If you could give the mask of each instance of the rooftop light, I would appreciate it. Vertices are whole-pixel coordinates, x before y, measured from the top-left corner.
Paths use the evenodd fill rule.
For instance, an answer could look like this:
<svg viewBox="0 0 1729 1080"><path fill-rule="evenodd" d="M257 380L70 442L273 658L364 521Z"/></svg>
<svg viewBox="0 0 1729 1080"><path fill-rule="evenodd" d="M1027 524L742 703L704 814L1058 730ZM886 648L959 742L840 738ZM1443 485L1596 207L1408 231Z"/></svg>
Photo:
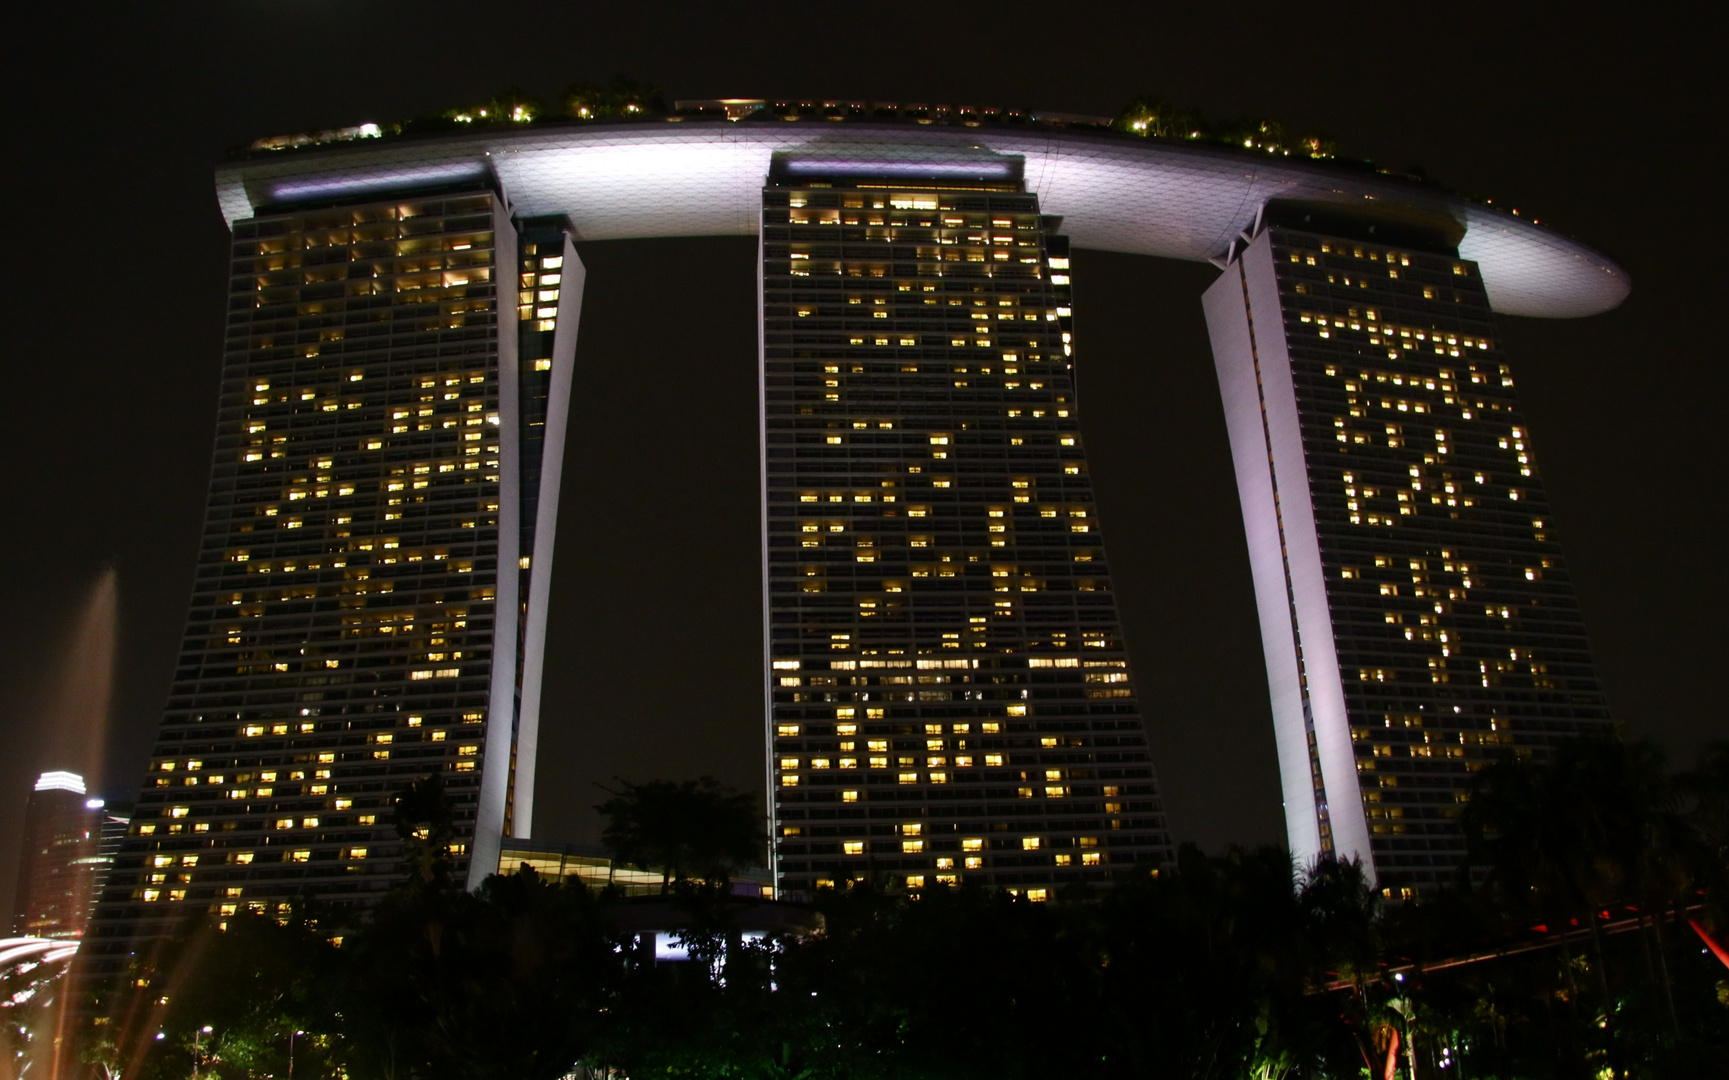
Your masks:
<svg viewBox="0 0 1729 1080"><path fill-rule="evenodd" d="M63 771L51 771L41 774L33 790L40 791L62 790L83 794L87 791L83 777L74 773Z"/></svg>

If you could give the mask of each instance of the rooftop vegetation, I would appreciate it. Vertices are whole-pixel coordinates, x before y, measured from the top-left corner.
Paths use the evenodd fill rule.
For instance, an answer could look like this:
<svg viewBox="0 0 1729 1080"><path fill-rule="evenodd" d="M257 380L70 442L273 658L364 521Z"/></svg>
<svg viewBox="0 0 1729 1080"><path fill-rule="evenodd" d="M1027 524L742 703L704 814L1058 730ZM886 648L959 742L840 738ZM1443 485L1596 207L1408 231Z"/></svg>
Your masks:
<svg viewBox="0 0 1729 1080"><path fill-rule="evenodd" d="M1197 111L1147 97L1135 98L1113 118L1053 112L956 105L847 101L780 101L764 99L724 99L669 102L653 85L620 76L605 84L576 83L550 102L513 87L490 97L403 122L375 124L257 140L247 150L270 151L387 136L437 134L468 129L568 122L716 119L755 121L901 119L919 123L973 127L1035 123L1227 146L1285 156L1327 159L1337 156L1333 141L1325 137L1288 129L1279 121L1268 118L1208 121Z"/></svg>
<svg viewBox="0 0 1729 1080"><path fill-rule="evenodd" d="M551 101L513 87L485 99L401 122L368 123L346 128L263 138L235 151L241 155L314 147L376 138L440 136L470 130L551 124L661 121L898 121L937 126L996 127L1032 124L1187 143L1263 156L1318 162L1435 185L1422 167L1386 168L1370 160L1341 155L1334 138L1263 116L1209 119L1198 110L1151 96L1134 97L1113 117L964 105L824 100L717 99L670 100L654 85L621 74L606 84L574 83ZM1465 199L1492 205L1493 199L1452 191Z"/></svg>
<svg viewBox="0 0 1729 1080"><path fill-rule="evenodd" d="M1337 157L1336 144L1329 137L1288 128L1279 120L1268 118L1249 118L1209 121L1196 109L1176 106L1157 98L1137 97L1124 107L1111 125L1114 129L1145 137L1220 144L1286 157L1329 159Z"/></svg>

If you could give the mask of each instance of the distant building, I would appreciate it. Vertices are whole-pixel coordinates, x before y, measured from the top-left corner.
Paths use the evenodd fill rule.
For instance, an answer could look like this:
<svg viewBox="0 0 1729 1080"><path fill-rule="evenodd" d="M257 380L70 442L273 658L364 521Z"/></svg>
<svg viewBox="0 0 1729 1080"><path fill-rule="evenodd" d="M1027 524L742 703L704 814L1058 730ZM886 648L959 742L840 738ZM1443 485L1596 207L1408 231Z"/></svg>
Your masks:
<svg viewBox="0 0 1729 1080"><path fill-rule="evenodd" d="M108 861L101 853L105 819L102 800L87 798L84 778L72 772L54 771L42 773L28 799L22 839L12 932L15 936L55 938L81 938ZM124 823L120 824L115 835L123 835Z"/></svg>
<svg viewBox="0 0 1729 1080"><path fill-rule="evenodd" d="M101 895L130 826L131 804L108 805L98 800L92 800L99 815L99 832L92 879L92 908Z"/></svg>

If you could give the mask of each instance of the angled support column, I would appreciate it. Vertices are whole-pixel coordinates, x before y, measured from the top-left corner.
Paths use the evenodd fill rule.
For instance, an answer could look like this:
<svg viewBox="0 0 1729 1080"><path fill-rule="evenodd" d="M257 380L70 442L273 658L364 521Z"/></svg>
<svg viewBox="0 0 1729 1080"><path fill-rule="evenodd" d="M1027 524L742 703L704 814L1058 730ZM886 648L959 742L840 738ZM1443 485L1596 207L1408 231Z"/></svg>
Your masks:
<svg viewBox="0 0 1729 1080"><path fill-rule="evenodd" d="M499 284L517 297L519 426L518 452L520 549L518 560L518 663L514 669L515 721L512 732L509 790L495 828L486 834L496 843L501 836L531 836L545 647L565 438L585 271L574 249L566 222L531 221L523 224L517 279ZM477 832L477 857L470 866L471 888L497 867L496 850L488 861L478 857L482 840Z"/></svg>
<svg viewBox="0 0 1729 1080"><path fill-rule="evenodd" d="M1330 853L1345 861L1358 856L1373 879L1374 868L1359 791L1343 687L1333 635L1291 367L1268 233L1263 232L1231 263L1203 298L1227 422L1253 574L1280 764L1288 838L1293 857L1300 867Z"/></svg>

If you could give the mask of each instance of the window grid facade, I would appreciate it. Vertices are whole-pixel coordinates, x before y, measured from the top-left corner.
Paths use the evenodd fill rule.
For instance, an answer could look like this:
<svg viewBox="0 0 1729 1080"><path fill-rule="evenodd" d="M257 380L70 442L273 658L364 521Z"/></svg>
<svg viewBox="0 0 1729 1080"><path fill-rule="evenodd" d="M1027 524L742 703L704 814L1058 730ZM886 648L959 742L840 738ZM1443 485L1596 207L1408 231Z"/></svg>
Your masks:
<svg viewBox="0 0 1729 1080"><path fill-rule="evenodd" d="M780 886L793 892L884 877L912 889L966 881L1014 888L1039 899L1061 884L1103 881L1139 862L1164 860L1170 849L1124 646L1079 425L1073 381L1068 246L1017 183L964 188L786 181L764 189L762 245L764 472L771 797Z"/></svg>
<svg viewBox="0 0 1729 1080"><path fill-rule="evenodd" d="M1457 821L1476 769L1505 753L1539 756L1558 739L1613 730L1551 518L1530 438L1477 267L1442 244L1376 242L1275 225L1265 231L1219 284L1249 305L1264 425L1273 396L1268 383L1288 376L1269 359L1283 350L1300 433L1301 459L1281 458L1272 435L1258 469L1273 460L1281 530L1290 529L1290 499L1305 498L1313 513L1329 640L1343 697L1356 791L1327 791L1313 693L1325 693L1314 623L1300 623L1300 583L1290 595L1320 850L1333 850L1332 826L1344 799L1360 798L1372 865L1386 895L1413 896L1453 882L1466 851ZM1251 297L1268 262L1279 310L1266 313ZM1291 562L1294 539L1283 530L1285 592L1302 574Z"/></svg>
<svg viewBox="0 0 1729 1080"><path fill-rule="evenodd" d="M441 774L457 812L456 874L466 874L470 857L492 869L503 822L517 671L519 529L517 407L518 348L516 231L494 193L478 191L264 215L237 224L211 491L182 654L136 811L108 882L92 937L98 966L114 967L131 949L193 912L280 911L296 895L364 905L394 883L400 870L390 807L395 793L417 776ZM520 383L531 399L547 368L530 361Z"/></svg>

